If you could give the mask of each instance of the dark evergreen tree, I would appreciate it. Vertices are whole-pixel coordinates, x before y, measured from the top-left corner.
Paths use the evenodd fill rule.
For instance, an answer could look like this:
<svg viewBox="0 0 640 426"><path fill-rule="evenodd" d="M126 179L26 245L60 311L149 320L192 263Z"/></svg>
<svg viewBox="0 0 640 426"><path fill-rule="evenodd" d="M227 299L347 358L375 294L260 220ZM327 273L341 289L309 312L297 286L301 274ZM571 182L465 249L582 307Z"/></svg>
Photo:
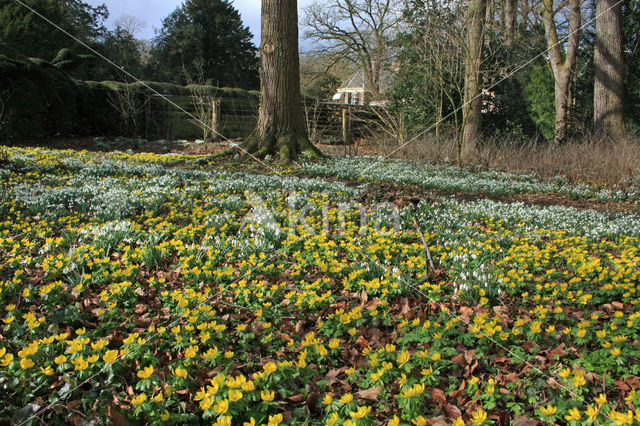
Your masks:
<svg viewBox="0 0 640 426"><path fill-rule="evenodd" d="M79 47L77 42L18 2L11 0L0 0L0 47L5 46L4 52L14 55L17 53L29 57L36 57L50 60L57 56L58 52L64 48L70 48L78 54L87 54L85 50ZM102 24L109 15L105 5L94 7L80 0L23 0L26 4L58 26L84 43L94 43L107 32Z"/></svg>
<svg viewBox="0 0 640 426"><path fill-rule="evenodd" d="M228 0L187 0L164 20L162 29L154 40L150 70L151 77L156 80L185 84L194 80L220 87L236 87L254 89L259 88L259 80L257 50L252 41L252 35L248 27L244 26L239 13Z"/></svg>

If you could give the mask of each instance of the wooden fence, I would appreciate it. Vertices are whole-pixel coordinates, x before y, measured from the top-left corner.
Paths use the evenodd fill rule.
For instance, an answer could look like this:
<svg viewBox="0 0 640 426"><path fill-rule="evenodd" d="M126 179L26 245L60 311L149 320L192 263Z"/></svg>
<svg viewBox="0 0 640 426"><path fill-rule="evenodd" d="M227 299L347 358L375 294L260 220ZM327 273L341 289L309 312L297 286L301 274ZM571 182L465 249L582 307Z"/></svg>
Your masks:
<svg viewBox="0 0 640 426"><path fill-rule="evenodd" d="M212 139L240 139L249 136L257 122L259 103L257 99L247 98L217 98L175 95L166 96L148 95L145 104L144 131L146 139L204 139L205 133L203 129L206 125L213 130L211 135ZM315 142L339 144L350 143L356 138L363 137L376 125L377 117L368 106L310 101L305 101L302 105L310 138Z"/></svg>

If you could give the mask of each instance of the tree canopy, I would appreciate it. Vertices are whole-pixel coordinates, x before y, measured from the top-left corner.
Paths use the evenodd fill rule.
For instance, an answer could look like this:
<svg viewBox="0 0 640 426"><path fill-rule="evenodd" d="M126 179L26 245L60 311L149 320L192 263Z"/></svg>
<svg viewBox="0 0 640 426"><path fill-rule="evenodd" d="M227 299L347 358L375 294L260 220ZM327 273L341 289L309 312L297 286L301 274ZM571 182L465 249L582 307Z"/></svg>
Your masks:
<svg viewBox="0 0 640 426"><path fill-rule="evenodd" d="M196 77L218 87L226 86L253 89L259 87L257 50L252 41L252 34L242 21L239 13L228 0L187 0L164 20L162 28L154 41L154 49L152 53L151 76L156 80L186 84Z"/></svg>
<svg viewBox="0 0 640 426"><path fill-rule="evenodd" d="M19 3L12 0L0 0L0 44L8 48L3 50L15 54L52 60L62 48L75 48L77 43L66 34L35 14L28 8ZM90 43L96 41L107 32L102 22L109 16L105 4L94 7L80 0L24 0L24 3L33 8L53 23L84 43Z"/></svg>

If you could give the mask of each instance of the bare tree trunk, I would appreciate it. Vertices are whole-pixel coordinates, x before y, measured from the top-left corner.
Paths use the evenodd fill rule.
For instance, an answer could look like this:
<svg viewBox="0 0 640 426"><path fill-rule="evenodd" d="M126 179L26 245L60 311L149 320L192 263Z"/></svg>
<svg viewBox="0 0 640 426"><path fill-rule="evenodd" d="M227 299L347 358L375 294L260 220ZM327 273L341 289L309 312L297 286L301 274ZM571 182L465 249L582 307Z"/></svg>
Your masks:
<svg viewBox="0 0 640 426"><path fill-rule="evenodd" d="M575 68L577 47L579 42L579 30L581 25L580 0L569 0L569 33L566 50L566 55L563 56L562 45L559 41L555 19L555 14L553 0L542 0L541 14L543 19L548 48L550 62L555 82L555 105L556 109L555 142L560 144L566 137L569 103L569 91Z"/></svg>
<svg viewBox="0 0 640 426"><path fill-rule="evenodd" d="M517 7L517 0L504 0L503 9L504 14L503 18L504 22L504 29L507 40L507 44L511 44L513 40L515 34L515 30Z"/></svg>
<svg viewBox="0 0 640 426"><path fill-rule="evenodd" d="M617 139L625 136L623 105L623 96L624 88L623 84L624 66L622 47L622 4L616 0L596 0L596 38L595 53L594 128L597 136Z"/></svg>
<svg viewBox="0 0 640 426"><path fill-rule="evenodd" d="M464 128L462 140L462 147L458 147L459 155L467 156L473 152L481 132L481 101L480 97L482 80L481 71L485 24L487 4L487 0L470 0L467 16L467 43L465 55L465 79L463 113L463 123ZM458 166L461 166L461 158L458 158Z"/></svg>
<svg viewBox="0 0 640 426"><path fill-rule="evenodd" d="M288 162L296 159L302 154L318 157L323 155L308 139L301 101L299 66L297 0L262 0L261 84L261 101L257 126L253 133L245 143L246 149L260 157L277 153L282 161Z"/></svg>

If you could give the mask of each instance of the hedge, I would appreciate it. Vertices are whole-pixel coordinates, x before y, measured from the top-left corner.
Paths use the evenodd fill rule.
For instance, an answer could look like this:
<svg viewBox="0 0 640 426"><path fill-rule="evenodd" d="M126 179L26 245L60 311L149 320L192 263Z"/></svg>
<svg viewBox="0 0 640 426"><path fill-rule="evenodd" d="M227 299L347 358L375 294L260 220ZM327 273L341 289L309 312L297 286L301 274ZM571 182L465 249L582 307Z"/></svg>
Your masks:
<svg viewBox="0 0 640 426"><path fill-rule="evenodd" d="M163 95L189 97L195 90L208 96L222 100L223 105L242 103L257 110L259 98L259 92L233 88L219 88L211 86L189 86L185 87L162 82L127 83L111 81L79 81L74 79L61 69L49 62L39 59L12 57L0 53L0 99L5 103L5 118L9 118L0 131L0 136L8 139L21 140L37 138L87 136L132 136L126 132L133 132L141 136L153 129L159 130L159 123L145 123L149 118L146 109L141 107L139 114L139 129L128 129L120 114L113 106L113 101L118 95L130 91L142 105L146 105L150 95L155 92ZM184 122L181 126L190 136L198 132ZM236 138L242 134L229 135ZM153 135L163 137L162 133ZM184 117L185 122L189 121L188 117Z"/></svg>

